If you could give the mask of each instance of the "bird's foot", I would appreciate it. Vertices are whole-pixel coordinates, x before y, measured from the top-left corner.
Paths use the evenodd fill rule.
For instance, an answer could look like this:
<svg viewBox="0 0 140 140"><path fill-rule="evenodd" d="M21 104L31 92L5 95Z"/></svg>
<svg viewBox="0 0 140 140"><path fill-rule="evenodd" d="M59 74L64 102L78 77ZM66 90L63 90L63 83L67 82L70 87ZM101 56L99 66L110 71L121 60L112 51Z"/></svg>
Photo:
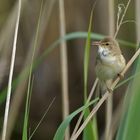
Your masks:
<svg viewBox="0 0 140 140"><path fill-rule="evenodd" d="M118 73L118 77L121 79L125 78L124 77L124 74L120 73Z"/></svg>
<svg viewBox="0 0 140 140"><path fill-rule="evenodd" d="M108 92L111 94L113 93L113 90L111 88L107 87Z"/></svg>

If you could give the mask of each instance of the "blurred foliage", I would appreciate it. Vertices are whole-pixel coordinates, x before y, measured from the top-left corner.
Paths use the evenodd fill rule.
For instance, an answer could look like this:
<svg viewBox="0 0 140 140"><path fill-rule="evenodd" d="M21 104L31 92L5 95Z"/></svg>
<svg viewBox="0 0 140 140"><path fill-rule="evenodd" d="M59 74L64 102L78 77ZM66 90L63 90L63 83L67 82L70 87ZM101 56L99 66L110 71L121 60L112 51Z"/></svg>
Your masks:
<svg viewBox="0 0 140 140"><path fill-rule="evenodd" d="M138 123L140 119L140 111L139 107L140 93L140 87L139 83L140 79L140 76L136 76L129 85L126 94L126 99L124 103L124 109L123 114L124 114L121 122L117 137L117 140L133 140L131 139L139 140L140 138L140 125L139 127ZM136 62L136 66L134 74L135 73L139 73L140 71L140 56ZM140 49L140 44L139 47Z"/></svg>

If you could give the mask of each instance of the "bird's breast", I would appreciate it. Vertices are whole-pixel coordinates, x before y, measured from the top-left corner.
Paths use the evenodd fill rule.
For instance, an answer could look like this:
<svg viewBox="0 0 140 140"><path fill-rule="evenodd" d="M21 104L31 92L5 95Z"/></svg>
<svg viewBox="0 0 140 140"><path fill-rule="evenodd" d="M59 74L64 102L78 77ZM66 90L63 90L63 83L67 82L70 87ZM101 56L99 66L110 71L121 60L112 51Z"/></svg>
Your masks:
<svg viewBox="0 0 140 140"><path fill-rule="evenodd" d="M125 61L122 55L119 56L121 57L111 56L105 56L107 57L99 56L97 57L96 66L95 71L96 69L96 74L99 79L104 80L113 79L116 75L122 71L125 65Z"/></svg>

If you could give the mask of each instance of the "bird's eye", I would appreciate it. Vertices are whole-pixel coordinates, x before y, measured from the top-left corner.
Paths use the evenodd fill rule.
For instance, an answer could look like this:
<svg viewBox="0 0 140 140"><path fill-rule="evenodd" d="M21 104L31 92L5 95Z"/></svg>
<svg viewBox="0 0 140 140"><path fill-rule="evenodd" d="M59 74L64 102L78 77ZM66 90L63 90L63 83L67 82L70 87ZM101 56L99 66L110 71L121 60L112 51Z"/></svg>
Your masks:
<svg viewBox="0 0 140 140"><path fill-rule="evenodd" d="M108 46L110 44L107 42L108 43L104 44Z"/></svg>

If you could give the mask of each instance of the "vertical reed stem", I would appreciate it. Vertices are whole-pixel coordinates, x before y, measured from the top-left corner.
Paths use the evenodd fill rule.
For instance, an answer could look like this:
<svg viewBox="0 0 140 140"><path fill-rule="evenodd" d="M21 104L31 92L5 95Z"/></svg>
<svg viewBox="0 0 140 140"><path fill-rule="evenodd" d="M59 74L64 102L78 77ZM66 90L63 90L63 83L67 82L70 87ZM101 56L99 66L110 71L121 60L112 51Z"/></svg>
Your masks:
<svg viewBox="0 0 140 140"><path fill-rule="evenodd" d="M105 140L112 140L112 136L111 125L112 120L113 104L113 95L110 95L107 100L106 103L106 119L105 134ZM108 23L109 28L108 26L109 32L109 36L113 37L114 33L115 26L113 25L115 25L114 16L114 0L108 0L108 13L109 25ZM109 83L111 86L112 81L111 79L111 82Z"/></svg>
<svg viewBox="0 0 140 140"><path fill-rule="evenodd" d="M17 40L19 25L20 16L21 8L21 0L19 0L18 3L17 19L15 27L15 32L14 36L13 47L11 61L10 70L8 84L7 96L5 110L4 118L3 129L2 136L2 140L6 140L7 128L8 123L9 111L10 106L11 94L12 84L13 74L15 61L16 51Z"/></svg>
<svg viewBox="0 0 140 140"><path fill-rule="evenodd" d="M62 41L64 42L61 42L60 50L61 60L61 67L62 83L62 103L63 119L67 118L65 117L68 116L69 112L69 104L68 89L68 65L67 54L67 50L66 41ZM66 33L65 17L64 4L64 0L59 0L59 12L60 18L59 16L60 20L60 36L63 37ZM66 131L65 140L69 140L70 135L69 132L69 127Z"/></svg>
<svg viewBox="0 0 140 140"><path fill-rule="evenodd" d="M136 24L137 22L136 27L136 31L137 43L140 42L140 26L139 28L140 24L140 14L139 16L140 10L140 0L136 0L135 2L135 6L136 12L135 11L136 17Z"/></svg>

